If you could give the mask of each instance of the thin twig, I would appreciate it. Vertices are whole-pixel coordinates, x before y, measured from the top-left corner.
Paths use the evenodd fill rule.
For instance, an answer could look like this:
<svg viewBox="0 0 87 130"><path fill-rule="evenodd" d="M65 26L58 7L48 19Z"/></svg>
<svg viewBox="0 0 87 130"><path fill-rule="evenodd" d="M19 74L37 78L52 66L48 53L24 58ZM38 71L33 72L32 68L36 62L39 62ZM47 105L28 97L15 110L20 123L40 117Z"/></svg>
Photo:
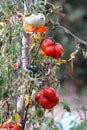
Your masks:
<svg viewBox="0 0 87 130"><path fill-rule="evenodd" d="M82 40L79 38L66 28L62 26L57 26L60 28L63 30L64 30L64 32L70 35L79 42L79 43L84 45L87 46L87 42Z"/></svg>

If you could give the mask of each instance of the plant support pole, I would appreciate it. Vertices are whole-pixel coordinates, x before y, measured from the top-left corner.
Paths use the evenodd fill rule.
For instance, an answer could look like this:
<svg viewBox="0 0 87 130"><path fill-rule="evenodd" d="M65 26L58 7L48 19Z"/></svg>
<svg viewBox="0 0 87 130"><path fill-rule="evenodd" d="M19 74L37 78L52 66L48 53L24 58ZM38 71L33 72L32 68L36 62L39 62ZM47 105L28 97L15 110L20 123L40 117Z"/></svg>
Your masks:
<svg viewBox="0 0 87 130"><path fill-rule="evenodd" d="M22 69L27 68L28 67L29 59L29 44L30 38L30 34L26 34L26 38L25 36L23 36L22 41L22 47L23 45L22 50ZM31 0L24 0L24 10L25 14L29 13Z"/></svg>
<svg viewBox="0 0 87 130"><path fill-rule="evenodd" d="M22 41L22 69L26 69L28 67L29 61L29 48L30 38L30 34L26 34L26 38L25 36L23 36ZM25 107L23 105L22 114L22 130L26 129L25 128L26 120L27 114L27 111L25 111ZM30 9L30 6L31 0L24 0L24 14L27 15L25 14L29 13ZM24 116L25 114L26 116ZM23 20L23 22L24 22L24 21ZM25 93L25 92L24 91L24 93Z"/></svg>

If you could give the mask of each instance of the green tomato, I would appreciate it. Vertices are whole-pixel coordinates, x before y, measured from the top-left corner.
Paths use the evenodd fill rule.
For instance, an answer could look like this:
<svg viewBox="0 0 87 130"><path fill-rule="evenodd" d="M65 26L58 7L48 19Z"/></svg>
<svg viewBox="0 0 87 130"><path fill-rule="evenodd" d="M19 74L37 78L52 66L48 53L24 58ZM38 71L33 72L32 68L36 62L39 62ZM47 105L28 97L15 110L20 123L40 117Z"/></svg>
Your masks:
<svg viewBox="0 0 87 130"><path fill-rule="evenodd" d="M40 13L36 14L38 15L32 14L28 17L25 16L24 21L26 23L31 26L38 26L36 27L40 26L44 26L46 21L46 19L44 15L45 14Z"/></svg>

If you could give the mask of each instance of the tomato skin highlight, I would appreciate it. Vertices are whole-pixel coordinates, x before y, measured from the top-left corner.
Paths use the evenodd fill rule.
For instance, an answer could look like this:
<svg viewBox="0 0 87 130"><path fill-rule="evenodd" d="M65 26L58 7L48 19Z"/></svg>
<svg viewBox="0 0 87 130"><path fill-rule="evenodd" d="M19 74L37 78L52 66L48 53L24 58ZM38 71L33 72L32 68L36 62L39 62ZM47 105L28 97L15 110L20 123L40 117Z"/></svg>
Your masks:
<svg viewBox="0 0 87 130"><path fill-rule="evenodd" d="M53 98L57 95L56 94L55 90L51 87L46 87L48 88L44 88L43 92L45 97L46 96L49 100L55 99Z"/></svg>
<svg viewBox="0 0 87 130"><path fill-rule="evenodd" d="M48 47L51 46L52 46L52 40L48 39L46 39L42 42L42 46L41 47L43 51L46 50L47 45Z"/></svg>
<svg viewBox="0 0 87 130"><path fill-rule="evenodd" d="M56 93L55 89L54 89L51 87L46 87L48 88L44 88L43 91L40 91L36 93L35 98L35 99L38 103L40 105L45 109L51 109L55 106L56 106L59 101L59 98Z"/></svg>
<svg viewBox="0 0 87 130"><path fill-rule="evenodd" d="M35 99L37 102L41 97L43 94L43 92L41 91L37 93L36 92Z"/></svg>
<svg viewBox="0 0 87 130"><path fill-rule="evenodd" d="M43 41L41 47L42 50L46 55L56 59L56 58L60 58L63 54L63 52L64 52L61 44L57 42L55 43L50 39L46 39L44 40Z"/></svg>
<svg viewBox="0 0 87 130"><path fill-rule="evenodd" d="M48 56L54 55L54 47L52 46L48 47L47 46L44 50L45 54Z"/></svg>

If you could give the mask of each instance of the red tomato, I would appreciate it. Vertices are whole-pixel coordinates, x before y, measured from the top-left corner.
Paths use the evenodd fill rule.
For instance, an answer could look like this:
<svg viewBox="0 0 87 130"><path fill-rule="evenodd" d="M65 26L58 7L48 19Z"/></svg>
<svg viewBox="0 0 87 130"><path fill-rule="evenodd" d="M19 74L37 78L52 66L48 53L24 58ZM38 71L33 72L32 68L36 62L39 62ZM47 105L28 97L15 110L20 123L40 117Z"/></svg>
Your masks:
<svg viewBox="0 0 87 130"><path fill-rule="evenodd" d="M59 101L59 97L56 95L53 100L54 107Z"/></svg>
<svg viewBox="0 0 87 130"><path fill-rule="evenodd" d="M55 89L54 89L50 87L46 87L48 88L44 88L43 91L41 91L37 93L36 92L35 99L44 109L50 109L54 107L59 101L59 98L56 94L56 93Z"/></svg>
<svg viewBox="0 0 87 130"><path fill-rule="evenodd" d="M37 101L43 96L43 91L39 91L41 92L36 93L35 98L36 102Z"/></svg>
<svg viewBox="0 0 87 130"><path fill-rule="evenodd" d="M38 101L38 102L43 108L47 109L50 104L49 100L43 96L43 98L40 98Z"/></svg>
<svg viewBox="0 0 87 130"><path fill-rule="evenodd" d="M44 88L43 92L44 96L45 96L50 100L54 99L55 95L56 97L56 93L55 89L54 89L51 87L46 87L48 88Z"/></svg>
<svg viewBox="0 0 87 130"><path fill-rule="evenodd" d="M2 125L2 128L7 128L9 124L6 122L5 121Z"/></svg>
<svg viewBox="0 0 87 130"><path fill-rule="evenodd" d="M20 128L16 123L12 123L11 121L11 123L5 122L3 123L1 128L6 128L6 130L8 130L8 128L11 128L11 130L20 130Z"/></svg>
<svg viewBox="0 0 87 130"><path fill-rule="evenodd" d="M14 69L17 69L19 65L17 60L14 64Z"/></svg>
<svg viewBox="0 0 87 130"><path fill-rule="evenodd" d="M13 123L11 123L10 126L12 129L13 130L20 130L20 128L17 124Z"/></svg>
<svg viewBox="0 0 87 130"><path fill-rule="evenodd" d="M35 96L35 100L44 108L47 108L47 105L50 104L47 98L44 97L43 92L44 91L42 91L38 92Z"/></svg>
<svg viewBox="0 0 87 130"><path fill-rule="evenodd" d="M52 43L54 42L50 39L45 39L42 43L41 49L42 49L44 53L48 56L50 56L56 59L56 58L60 58L63 54L63 52L64 52L61 44L57 42L56 43Z"/></svg>

